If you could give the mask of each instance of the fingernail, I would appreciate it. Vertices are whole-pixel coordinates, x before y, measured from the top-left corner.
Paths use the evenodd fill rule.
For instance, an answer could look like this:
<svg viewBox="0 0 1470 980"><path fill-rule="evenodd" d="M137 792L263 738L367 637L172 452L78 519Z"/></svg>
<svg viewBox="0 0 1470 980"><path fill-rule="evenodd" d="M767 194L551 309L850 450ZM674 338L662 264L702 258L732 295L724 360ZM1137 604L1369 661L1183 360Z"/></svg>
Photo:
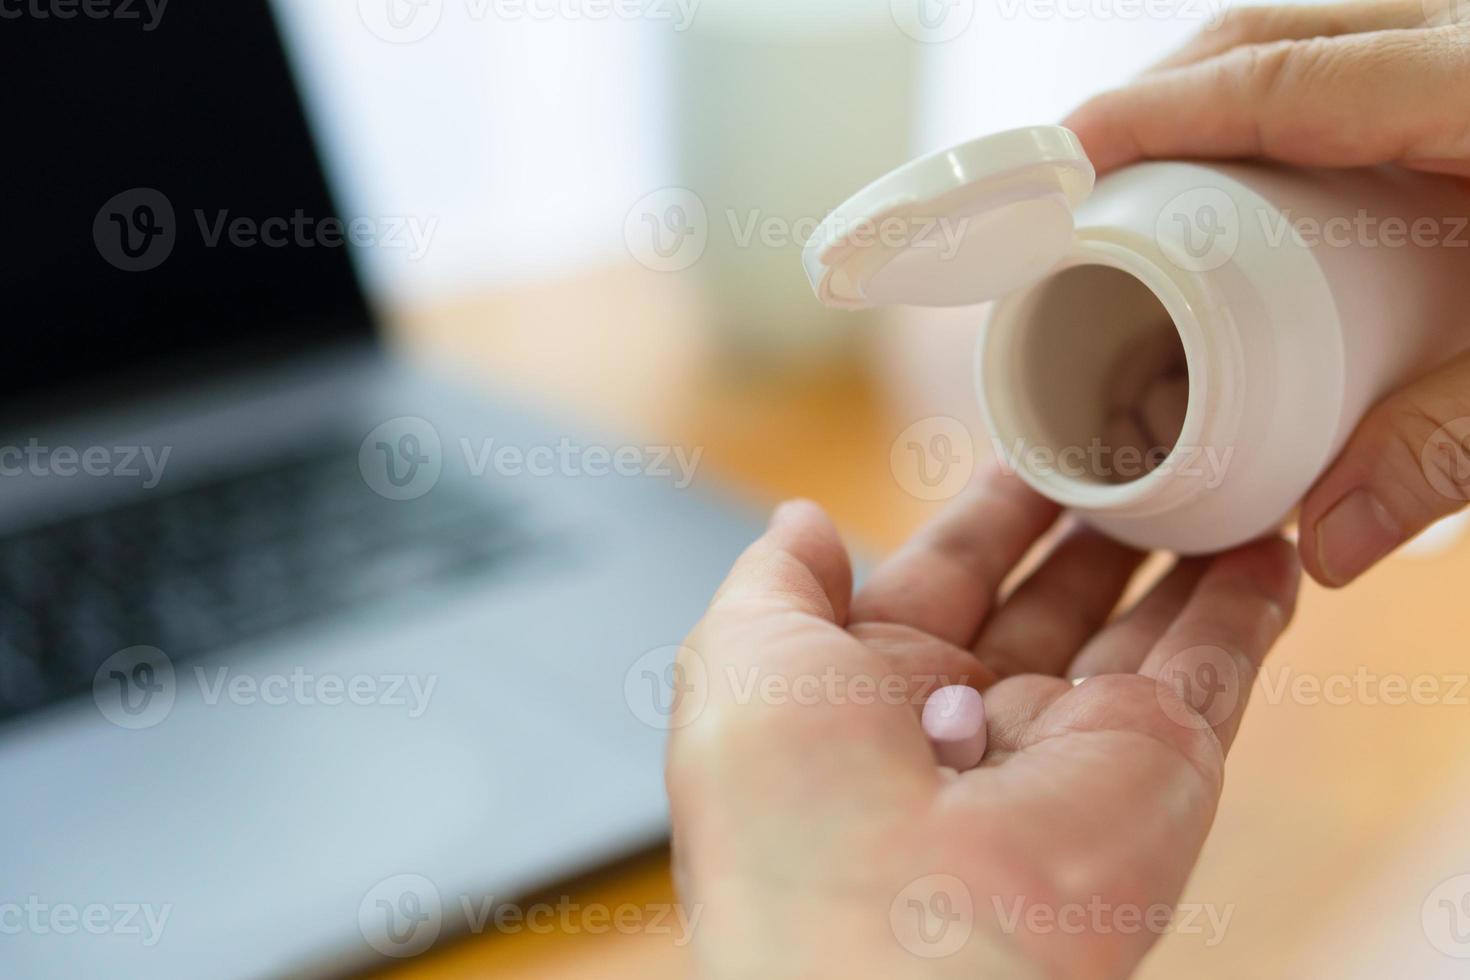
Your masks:
<svg viewBox="0 0 1470 980"><path fill-rule="evenodd" d="M1318 562L1327 580L1335 586L1350 582L1392 551L1402 542L1403 535L1384 505L1367 490L1361 488L1351 492L1335 505L1316 525L1316 543Z"/></svg>

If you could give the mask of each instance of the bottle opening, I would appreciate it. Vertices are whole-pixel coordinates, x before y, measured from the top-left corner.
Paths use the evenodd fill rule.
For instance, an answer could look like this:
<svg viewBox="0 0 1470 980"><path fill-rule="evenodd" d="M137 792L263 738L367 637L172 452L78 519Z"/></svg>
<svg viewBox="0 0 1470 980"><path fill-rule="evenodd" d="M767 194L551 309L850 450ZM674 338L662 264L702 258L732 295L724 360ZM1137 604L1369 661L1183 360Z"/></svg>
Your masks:
<svg viewBox="0 0 1470 980"><path fill-rule="evenodd" d="M1012 397L1032 466L1050 465L1062 479L1095 485L1121 485L1140 480L1159 467L1177 446L1191 394L1185 350L1174 321L1154 292L1131 273L1106 265L1079 265L1062 271L1035 287L1019 318L1010 360Z"/></svg>

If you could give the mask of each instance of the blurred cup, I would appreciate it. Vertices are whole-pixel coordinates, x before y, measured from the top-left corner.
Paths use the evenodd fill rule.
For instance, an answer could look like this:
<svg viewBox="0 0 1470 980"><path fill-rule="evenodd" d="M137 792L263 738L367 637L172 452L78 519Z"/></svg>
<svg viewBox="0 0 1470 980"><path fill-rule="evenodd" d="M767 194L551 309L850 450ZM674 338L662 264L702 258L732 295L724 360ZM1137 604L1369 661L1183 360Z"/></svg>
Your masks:
<svg viewBox="0 0 1470 980"><path fill-rule="evenodd" d="M678 157L682 187L697 197L696 206L679 211L686 218L701 208L707 234L694 269L704 289L718 341L724 352L768 368L793 362L838 363L858 351L866 316L827 310L818 304L803 272L800 250L827 212L870 181L910 156L918 44L896 24L889 0L702 0L689 28L673 42Z"/></svg>

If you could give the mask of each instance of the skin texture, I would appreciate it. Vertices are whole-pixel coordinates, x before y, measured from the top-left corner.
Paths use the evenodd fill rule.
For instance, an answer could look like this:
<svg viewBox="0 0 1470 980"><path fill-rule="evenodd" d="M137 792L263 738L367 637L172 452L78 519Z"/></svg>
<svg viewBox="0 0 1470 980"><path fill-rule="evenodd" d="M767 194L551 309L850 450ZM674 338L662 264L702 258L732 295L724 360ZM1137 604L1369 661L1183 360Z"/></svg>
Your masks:
<svg viewBox="0 0 1470 980"><path fill-rule="evenodd" d="M1292 548L1281 539L1266 539L1213 559L1178 562L1134 607L1108 619L1143 555L1084 530L1064 526L1039 563L1010 590L1001 586L1057 519L1056 508L1013 477L991 473L878 568L855 597L847 552L822 509L802 500L779 507L766 534L743 554L680 654L685 692L675 710L667 769L680 897L702 917L693 943L702 977L1036 977L1111 978L1129 975L1163 928L1061 928L1014 924L1017 907L1060 915L1099 905L1123 915L1173 907L1198 856L1220 798L1225 754L1234 737L1258 666L1292 615L1300 574ZM926 694L954 682L984 690L991 742L980 767L961 774L939 768L919 722ZM916 900L942 912L959 909L941 958L907 932ZM817 697L796 697L802 678L833 677Z"/></svg>
<svg viewBox="0 0 1470 980"><path fill-rule="evenodd" d="M1148 158L1269 158L1300 165L1348 167L1388 164L1463 177L1470 176L1470 26L1456 18L1470 17L1470 6L1447 0L1376 0L1368 2L1296 8L1242 8L1129 85L1090 100L1064 122L1079 135L1100 173ZM1431 523L1463 507L1470 491L1470 357L1466 355L1387 398L1364 419L1338 459L1302 502L1300 548L1305 569L1318 581L1333 588L1351 582ZM1433 439L1444 449L1421 463L1422 449ZM1436 432L1448 424L1454 439L1436 439Z"/></svg>

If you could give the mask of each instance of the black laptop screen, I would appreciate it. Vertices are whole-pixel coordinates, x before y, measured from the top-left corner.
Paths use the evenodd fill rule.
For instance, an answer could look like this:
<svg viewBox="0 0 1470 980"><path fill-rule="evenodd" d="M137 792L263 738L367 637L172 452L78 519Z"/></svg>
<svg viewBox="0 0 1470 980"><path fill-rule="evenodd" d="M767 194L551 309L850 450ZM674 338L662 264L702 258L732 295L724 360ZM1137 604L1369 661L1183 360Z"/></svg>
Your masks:
<svg viewBox="0 0 1470 980"><path fill-rule="evenodd" d="M7 396L103 378L124 382L172 359L206 363L225 352L281 354L369 328L369 318L286 59L266 0L91 0L81 3L0 0L0 101L4 107L0 157L4 203L0 241L0 306L4 315Z"/></svg>

